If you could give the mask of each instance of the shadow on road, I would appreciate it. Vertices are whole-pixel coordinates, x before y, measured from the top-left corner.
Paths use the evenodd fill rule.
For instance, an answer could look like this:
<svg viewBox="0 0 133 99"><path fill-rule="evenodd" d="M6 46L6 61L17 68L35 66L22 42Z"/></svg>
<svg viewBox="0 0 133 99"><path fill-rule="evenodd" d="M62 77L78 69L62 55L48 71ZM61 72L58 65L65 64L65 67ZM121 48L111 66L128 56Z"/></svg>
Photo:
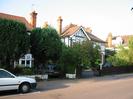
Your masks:
<svg viewBox="0 0 133 99"><path fill-rule="evenodd" d="M12 90L10 91L0 91L0 96L4 96L11 95L19 94L16 90Z"/></svg>
<svg viewBox="0 0 133 99"><path fill-rule="evenodd" d="M45 81L41 81L37 82L37 88L33 90L32 89L30 93L41 91L45 91L59 89L70 87L71 83L72 84L78 83L78 80L77 79L71 80L66 80L62 79L64 80L58 80L60 79L56 80L58 79L54 80L50 80L46 81L45 79ZM17 95L22 94L20 93L15 90L16 91L12 90L14 91L4 91L0 92L0 96L4 96Z"/></svg>
<svg viewBox="0 0 133 99"><path fill-rule="evenodd" d="M11 90L9 91L0 91L0 96L4 96L17 95L23 94L24 93L21 93L16 90ZM36 88L35 90L31 90L29 93L37 92ZM27 93L26 93L25 94L29 94Z"/></svg>
<svg viewBox="0 0 133 99"><path fill-rule="evenodd" d="M115 75L101 76L93 78L93 81L97 82L102 81L109 81L113 80L111 81L115 80L119 80L124 79L133 78L133 74L118 74L120 75Z"/></svg>
<svg viewBox="0 0 133 99"><path fill-rule="evenodd" d="M59 89L70 87L71 83L72 84L78 83L78 80L76 79L72 80L56 80L48 81L44 81L38 82L38 86L37 86L36 90L41 91L46 91L50 90Z"/></svg>

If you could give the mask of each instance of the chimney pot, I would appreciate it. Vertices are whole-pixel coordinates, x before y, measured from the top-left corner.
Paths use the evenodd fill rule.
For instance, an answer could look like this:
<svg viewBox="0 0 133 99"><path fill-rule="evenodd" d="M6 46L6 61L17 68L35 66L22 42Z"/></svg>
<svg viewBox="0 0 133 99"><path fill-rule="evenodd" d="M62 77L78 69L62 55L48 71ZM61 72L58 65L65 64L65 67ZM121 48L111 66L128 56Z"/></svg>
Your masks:
<svg viewBox="0 0 133 99"><path fill-rule="evenodd" d="M48 21L44 22L43 28L48 28L48 22L46 22Z"/></svg>

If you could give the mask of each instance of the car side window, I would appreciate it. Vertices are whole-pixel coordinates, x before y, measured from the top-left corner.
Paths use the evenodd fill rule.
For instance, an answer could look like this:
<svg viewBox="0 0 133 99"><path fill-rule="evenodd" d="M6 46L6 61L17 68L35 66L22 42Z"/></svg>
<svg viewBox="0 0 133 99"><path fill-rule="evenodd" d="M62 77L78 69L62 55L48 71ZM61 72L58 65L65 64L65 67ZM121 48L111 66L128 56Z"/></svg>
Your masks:
<svg viewBox="0 0 133 99"><path fill-rule="evenodd" d="M7 72L3 70L0 70L0 78L14 78L14 76Z"/></svg>

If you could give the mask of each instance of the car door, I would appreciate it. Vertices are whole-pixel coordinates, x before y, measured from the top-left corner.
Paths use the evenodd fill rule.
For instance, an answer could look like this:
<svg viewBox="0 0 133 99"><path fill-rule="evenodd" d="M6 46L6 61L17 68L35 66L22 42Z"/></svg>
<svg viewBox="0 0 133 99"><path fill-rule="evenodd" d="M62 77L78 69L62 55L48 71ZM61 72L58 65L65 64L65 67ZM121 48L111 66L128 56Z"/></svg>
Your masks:
<svg viewBox="0 0 133 99"><path fill-rule="evenodd" d="M17 80L15 76L9 72L5 70L0 70L0 91L9 90L19 89L18 88L19 84L19 80Z"/></svg>

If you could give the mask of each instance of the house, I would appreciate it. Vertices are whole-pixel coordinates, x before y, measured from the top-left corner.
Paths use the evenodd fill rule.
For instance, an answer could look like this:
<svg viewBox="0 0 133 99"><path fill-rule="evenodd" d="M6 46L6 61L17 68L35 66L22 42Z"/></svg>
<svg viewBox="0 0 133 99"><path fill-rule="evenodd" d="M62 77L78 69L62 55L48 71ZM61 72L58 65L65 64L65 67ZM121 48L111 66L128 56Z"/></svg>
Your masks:
<svg viewBox="0 0 133 99"><path fill-rule="evenodd" d="M22 23L25 24L27 31L28 34L30 34L30 31L34 28L36 27L36 23L37 19L36 21L37 14L34 10L31 14L31 22L29 23L24 17L12 15L3 13L0 13L0 18L3 19L14 20ZM31 67L34 59L33 60L32 53L31 55L28 51L27 54L26 54L18 60L20 61L18 62L14 62L14 66L18 65L17 64L25 66Z"/></svg>
<svg viewBox="0 0 133 99"><path fill-rule="evenodd" d="M58 23L58 32L61 38L62 42L63 42L68 46L72 46L76 43L79 42L77 43L82 43L84 41L88 40L93 42L101 47L101 52L102 62L101 64L105 63L104 62L104 57L105 53L104 48L105 50L105 44L106 42L104 41L92 34L92 30L88 27L87 28L82 26L80 26L73 24L72 23L68 25L63 29L62 28L62 24L63 18L62 20L61 16L59 16L57 21Z"/></svg>
<svg viewBox="0 0 133 99"><path fill-rule="evenodd" d="M25 25L27 29L28 31L29 29L29 31L33 29L32 25L23 17L13 15L2 13L0 13L0 18L3 19L14 20L22 23L25 24Z"/></svg>
<svg viewBox="0 0 133 99"><path fill-rule="evenodd" d="M60 38L61 36L61 40L68 46L72 46L72 45L77 42L81 42L87 40L93 41L94 43L99 45L101 46L102 62L103 64L104 52L104 47L106 42L104 41L92 34L92 30L90 28L86 28L82 26L74 25L76 24L71 24L67 26L63 29L62 28L62 23L63 19L60 17L62 16L60 16L57 21L58 25L58 30L57 28ZM27 29L27 33L30 34L30 31L34 28L36 28L37 17L37 13L34 11L30 14L31 16L31 20L30 20L31 22L30 23L23 17L7 14L4 13L0 13L0 18L13 20L24 23L25 24ZM27 53L27 54L20 58L18 63L20 64L18 65L22 65L31 67L32 63L34 59L33 59L31 54L29 53ZM44 25L44 27L48 27L48 23L46 22Z"/></svg>
<svg viewBox="0 0 133 99"><path fill-rule="evenodd" d="M99 44L100 46L104 46L106 42L104 41L92 34L92 30L88 27L89 28L82 27L84 26L80 26L70 23L72 24L67 25L63 30L62 32L62 23L63 19L60 17L59 16L57 22L58 20L58 29L59 35L60 35L62 40L67 46L71 46L75 43L77 42L81 42L87 40L93 41L95 43Z"/></svg>

